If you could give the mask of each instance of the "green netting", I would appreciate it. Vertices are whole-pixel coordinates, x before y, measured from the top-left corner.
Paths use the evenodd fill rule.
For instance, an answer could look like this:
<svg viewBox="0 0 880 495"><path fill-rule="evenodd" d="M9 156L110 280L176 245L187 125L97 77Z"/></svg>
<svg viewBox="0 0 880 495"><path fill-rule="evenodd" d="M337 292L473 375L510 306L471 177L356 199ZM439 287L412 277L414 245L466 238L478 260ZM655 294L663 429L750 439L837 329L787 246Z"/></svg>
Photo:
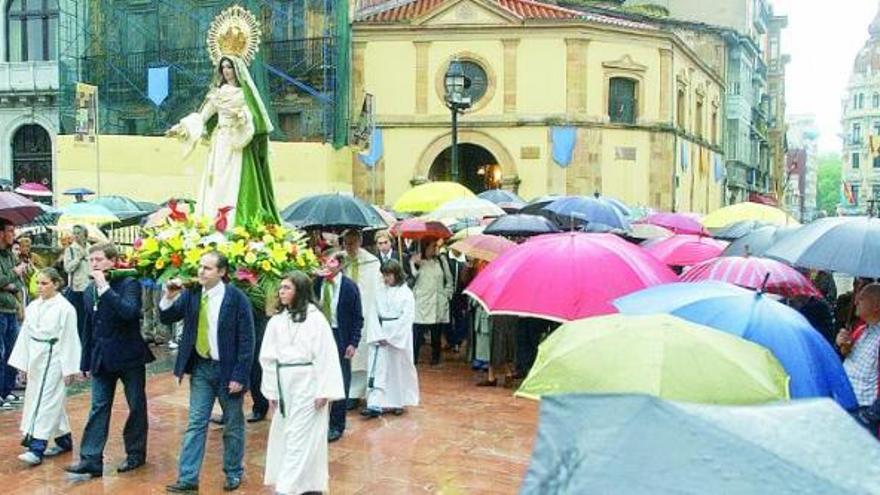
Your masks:
<svg viewBox="0 0 880 495"><path fill-rule="evenodd" d="M347 0L335 0L334 8L336 48L335 101L335 108L333 142L334 148L339 148L347 144L349 131L349 111L350 105L349 101L350 61L350 35L351 31L349 23L349 6Z"/></svg>

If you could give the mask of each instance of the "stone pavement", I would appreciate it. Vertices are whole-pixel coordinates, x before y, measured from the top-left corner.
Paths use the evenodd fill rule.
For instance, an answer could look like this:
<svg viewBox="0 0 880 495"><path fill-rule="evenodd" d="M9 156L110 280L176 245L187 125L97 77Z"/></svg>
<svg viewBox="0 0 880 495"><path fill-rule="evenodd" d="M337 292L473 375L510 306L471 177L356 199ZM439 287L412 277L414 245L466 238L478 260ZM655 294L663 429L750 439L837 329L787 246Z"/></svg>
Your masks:
<svg viewBox="0 0 880 495"><path fill-rule="evenodd" d="M510 390L475 387L476 375L458 361L436 369L419 366L422 405L399 417L390 416L368 421L361 418L356 411L350 412L345 437L330 446L330 494L515 494L527 468L537 420L537 402L513 398ZM15 457L21 452L19 431L20 411L0 411L0 484L5 494L37 495L46 494L119 494L124 495L164 493L164 485L175 481L177 456L187 416L188 386L186 381L180 386L167 370L171 356L162 356L150 369L155 373L148 378L147 389L150 420L148 464L139 470L121 475L115 472L115 466L124 460L121 431L127 411L120 384L117 390L110 433L105 455L105 474L103 478L87 481L71 481L61 468L78 458L68 455L47 459L40 467L27 468ZM268 421L248 425L245 479L239 494L272 494L271 488L262 485ZM212 425L209 432L206 458L200 481L201 493L222 493L223 476L221 467L222 445L220 428ZM67 406L77 447L87 415L89 396L87 392L70 396Z"/></svg>

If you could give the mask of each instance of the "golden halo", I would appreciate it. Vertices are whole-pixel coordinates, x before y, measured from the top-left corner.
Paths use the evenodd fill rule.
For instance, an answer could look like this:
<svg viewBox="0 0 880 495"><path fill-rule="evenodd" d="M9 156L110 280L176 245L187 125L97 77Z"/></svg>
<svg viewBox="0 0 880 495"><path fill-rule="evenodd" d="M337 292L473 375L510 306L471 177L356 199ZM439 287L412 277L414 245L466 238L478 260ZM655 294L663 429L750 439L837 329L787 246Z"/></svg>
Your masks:
<svg viewBox="0 0 880 495"><path fill-rule="evenodd" d="M208 32L207 45L212 64L216 65L223 56L235 56L241 58L248 66L258 51L261 37L260 24L252 13L238 5L234 5L224 10L213 19Z"/></svg>

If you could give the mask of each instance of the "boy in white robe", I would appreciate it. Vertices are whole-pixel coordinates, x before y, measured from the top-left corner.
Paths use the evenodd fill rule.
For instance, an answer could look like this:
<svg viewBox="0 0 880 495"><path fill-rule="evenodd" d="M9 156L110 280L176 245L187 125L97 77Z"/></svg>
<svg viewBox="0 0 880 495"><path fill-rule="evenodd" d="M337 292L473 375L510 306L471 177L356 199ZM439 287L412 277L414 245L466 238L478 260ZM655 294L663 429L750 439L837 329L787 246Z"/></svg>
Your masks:
<svg viewBox="0 0 880 495"><path fill-rule="evenodd" d="M345 275L350 278L357 284L360 294L364 324L361 333L362 337L356 353L351 360L351 380L349 388L349 409L356 407L357 400L364 398L367 390L368 352L368 338L379 330L380 323L375 310L375 303L376 293L382 285L382 277L380 271L381 262L375 255L362 248L362 235L360 231L351 228L343 233L343 242L346 253Z"/></svg>
<svg viewBox="0 0 880 495"><path fill-rule="evenodd" d="M414 295L405 282L405 276L401 266L396 260L390 260L382 266L384 284L377 293L376 302L376 309L381 325L380 330L369 336L369 363L367 407L360 413L369 418L374 418L389 410L397 415L402 413L404 407L419 405L419 391L418 378L413 355L413 326L415 307Z"/></svg>
<svg viewBox="0 0 880 495"><path fill-rule="evenodd" d="M283 309L268 322L260 352L260 363L263 369L262 391L274 411L268 439L264 484L275 486L276 493L298 495L305 492L327 492L329 487L328 448L329 401L337 400L345 397L337 347L331 328L322 312L310 304L311 282L305 274L296 272L284 278L279 289L279 300Z"/></svg>
<svg viewBox="0 0 880 495"><path fill-rule="evenodd" d="M24 436L22 443L29 450L18 456L21 461L33 466L41 464L43 457L71 451L73 446L68 417L65 410L66 385L79 373L81 349L77 328L77 311L58 291L63 282L57 271L50 267L39 271L37 282L39 296L27 306L21 330L11 354L8 364L26 373L28 380L20 429ZM56 446L47 449L49 439L55 439Z"/></svg>

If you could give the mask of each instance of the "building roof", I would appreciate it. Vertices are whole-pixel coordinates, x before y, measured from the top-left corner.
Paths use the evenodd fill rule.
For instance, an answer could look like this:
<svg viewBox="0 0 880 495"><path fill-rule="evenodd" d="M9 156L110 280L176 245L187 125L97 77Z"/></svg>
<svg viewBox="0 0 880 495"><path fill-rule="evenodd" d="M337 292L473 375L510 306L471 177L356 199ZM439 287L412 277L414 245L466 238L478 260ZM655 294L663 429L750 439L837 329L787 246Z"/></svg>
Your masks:
<svg viewBox="0 0 880 495"><path fill-rule="evenodd" d="M880 10L870 25L868 30L870 37L858 54L855 60L854 65L853 72L857 74L875 73L880 71Z"/></svg>
<svg viewBox="0 0 880 495"><path fill-rule="evenodd" d="M644 23L597 13L582 12L533 0L484 0L488 3L494 4L518 18L524 20L529 19L552 20L574 20L578 19L629 28L642 29L657 29L653 26ZM363 10L358 22L375 23L405 23L418 18L438 8L449 0L413 0L409 1L389 0L385 2L371 2L369 8Z"/></svg>

